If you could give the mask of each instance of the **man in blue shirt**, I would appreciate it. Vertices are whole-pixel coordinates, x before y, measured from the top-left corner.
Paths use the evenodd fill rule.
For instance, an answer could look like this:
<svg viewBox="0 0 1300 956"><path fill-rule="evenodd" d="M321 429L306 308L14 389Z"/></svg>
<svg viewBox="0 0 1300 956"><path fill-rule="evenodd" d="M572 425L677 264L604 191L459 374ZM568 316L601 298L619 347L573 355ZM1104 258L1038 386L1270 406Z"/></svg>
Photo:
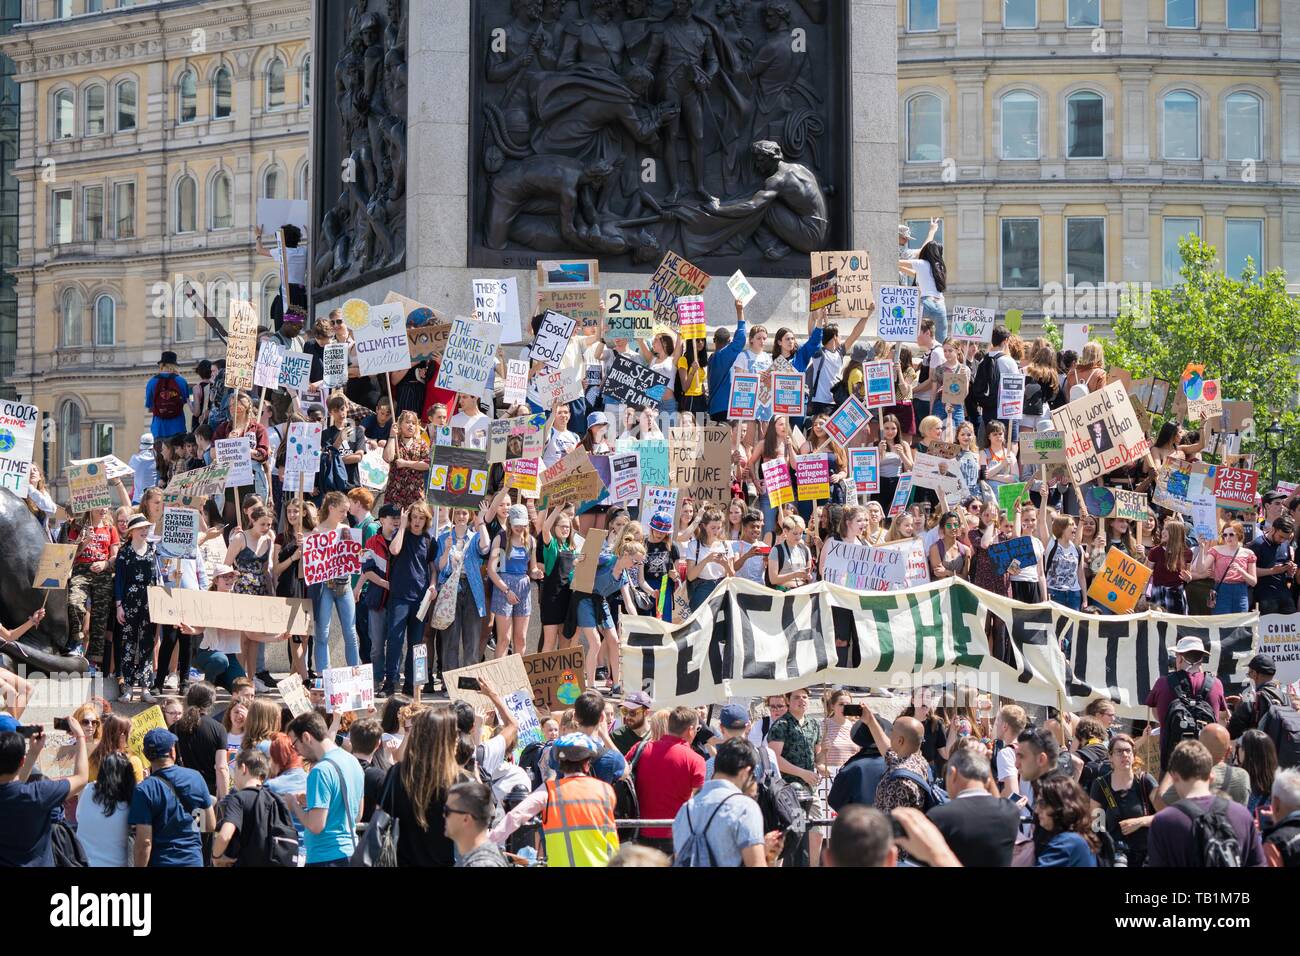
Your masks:
<svg viewBox="0 0 1300 956"><path fill-rule="evenodd" d="M142 747L144 757L150 761L150 775L135 788L127 822L134 826L134 866L139 867L203 867L201 833L214 831L216 820L213 801L203 776L194 770L175 765L175 748L178 738L168 730L155 728L145 735Z"/></svg>
<svg viewBox="0 0 1300 956"><path fill-rule="evenodd" d="M28 781L44 743L43 731L33 733L30 748L18 730L18 721L8 714L0 714L0 867L51 867L55 865L51 841L52 822L67 798L79 794L88 783L88 760L84 731L76 721L69 720L69 732L75 739L77 748L73 775L65 778Z"/></svg>
<svg viewBox="0 0 1300 956"><path fill-rule="evenodd" d="M758 753L750 742L739 737L727 740L718 746L714 759L713 776L677 813L672 828L674 853L680 857L693 833L697 841L703 841L702 854L693 854L693 863L717 867L767 867L768 857L761 809L752 795L757 793L757 783L754 776L758 763ZM770 838L775 850L781 837L780 831L774 831Z"/></svg>
<svg viewBox="0 0 1300 956"><path fill-rule="evenodd" d="M308 866L342 867L348 865L356 846L356 824L359 818L365 785L364 772L355 757L335 744L323 718L314 711L297 716L287 728L298 754L315 765L307 779L306 792L296 794L296 800L288 803L291 811L304 828L303 840Z"/></svg>
<svg viewBox="0 0 1300 956"><path fill-rule="evenodd" d="M712 421L719 423L726 422L730 395L730 374L733 366L745 347L746 337L746 323L743 306L738 300L736 304L737 326L734 337L724 328L716 329L714 336L714 353L709 359L707 369L709 396L709 411Z"/></svg>

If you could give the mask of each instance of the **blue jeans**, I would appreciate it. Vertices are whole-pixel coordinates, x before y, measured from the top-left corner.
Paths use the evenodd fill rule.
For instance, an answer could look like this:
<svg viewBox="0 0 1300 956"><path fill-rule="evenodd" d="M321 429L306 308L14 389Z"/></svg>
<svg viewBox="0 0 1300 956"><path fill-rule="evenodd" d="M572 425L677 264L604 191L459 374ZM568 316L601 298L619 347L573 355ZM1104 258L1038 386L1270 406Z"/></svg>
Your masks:
<svg viewBox="0 0 1300 956"><path fill-rule="evenodd" d="M387 611L387 644L385 658L384 680L388 682L396 683L401 669L405 651L406 671L408 678L412 675L413 654L410 649L423 640L423 623L417 616L420 602L390 601Z"/></svg>
<svg viewBox="0 0 1300 956"><path fill-rule="evenodd" d="M706 602L713 592L725 579L721 578L708 580L700 578L693 582L688 582L689 609L693 612Z"/></svg>
<svg viewBox="0 0 1300 956"><path fill-rule="evenodd" d="M195 652L193 665L204 674L204 679L217 686L230 690L234 680L245 675L244 671L233 657L222 652L202 649Z"/></svg>
<svg viewBox="0 0 1300 956"><path fill-rule="evenodd" d="M954 431L964 423L965 419L965 413L964 406L960 404L954 405L949 405L939 402L933 405L932 413L942 421L946 422L950 413L951 415Z"/></svg>
<svg viewBox="0 0 1300 956"><path fill-rule="evenodd" d="M922 317L934 319L935 325L934 337L936 342L941 344L947 339L947 318L946 305L944 300L929 296L921 298L922 312Z"/></svg>
<svg viewBox="0 0 1300 956"><path fill-rule="evenodd" d="M371 637L371 660L374 678L377 682L382 680L386 663L387 631L387 607L377 610L372 609L365 611Z"/></svg>
<svg viewBox="0 0 1300 956"><path fill-rule="evenodd" d="M329 633L332 616L337 612L344 638L347 666L359 666L358 640L355 628L355 604L351 589L346 589L343 594L337 595L324 583L311 586L316 592L311 595L314 618L314 664L317 671L322 672L330 668L329 645Z"/></svg>
<svg viewBox="0 0 1300 956"><path fill-rule="evenodd" d="M1081 592L1077 590L1067 591L1063 590L1049 589L1049 597L1052 602L1057 603L1076 611L1080 610L1082 597Z"/></svg>
<svg viewBox="0 0 1300 956"><path fill-rule="evenodd" d="M1218 585L1215 605L1211 612L1215 615L1237 613L1245 613L1249 608L1247 587L1244 583L1236 582L1225 582Z"/></svg>

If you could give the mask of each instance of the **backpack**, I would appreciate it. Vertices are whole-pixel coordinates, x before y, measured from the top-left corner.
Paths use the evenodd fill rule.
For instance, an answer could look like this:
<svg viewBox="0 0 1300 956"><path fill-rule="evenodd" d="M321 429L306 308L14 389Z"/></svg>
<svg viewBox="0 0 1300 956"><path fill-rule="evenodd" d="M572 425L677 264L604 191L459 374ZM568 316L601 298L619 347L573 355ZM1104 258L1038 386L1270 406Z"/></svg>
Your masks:
<svg viewBox="0 0 1300 956"><path fill-rule="evenodd" d="M1085 752L1093 749L1092 745L1088 747L1079 749L1076 753L1083 761L1083 766L1080 777L1079 783L1086 795L1089 791L1093 782L1108 775L1112 768L1109 758L1103 746L1101 756L1095 757Z"/></svg>
<svg viewBox="0 0 1300 956"><path fill-rule="evenodd" d="M717 814L729 800L742 794L732 793L723 798L713 810L703 828L698 833L694 828L691 818L689 801L684 805L689 833L680 851L675 853L672 866L677 867L713 867L717 865L707 838L707 832Z"/></svg>
<svg viewBox="0 0 1300 956"><path fill-rule="evenodd" d="M1258 729L1265 733L1274 742L1277 752L1279 768L1290 768L1300 764L1300 714L1293 705L1270 688L1261 690L1256 704L1267 693L1270 700L1270 706L1258 720Z"/></svg>
<svg viewBox="0 0 1300 956"><path fill-rule="evenodd" d="M153 415L158 418L171 419L178 417L183 413L184 405L183 395L174 375L160 375L155 384L151 409Z"/></svg>
<svg viewBox="0 0 1300 956"><path fill-rule="evenodd" d="M89 868L88 858L82 845L72 828L62 819L51 824L50 842L55 868Z"/></svg>
<svg viewBox="0 0 1300 956"><path fill-rule="evenodd" d="M288 808L277 795L262 788L258 788L252 807L254 826L241 833L241 843L237 866L244 867L297 867L299 855L298 835ZM250 843L246 838L254 835L260 839Z"/></svg>
<svg viewBox="0 0 1300 956"><path fill-rule="evenodd" d="M638 819L640 815L639 800L636 790L636 770L645 745L639 742L634 748L628 763L627 772L614 781L615 809L614 815L617 820ZM618 834L620 843L635 841L639 834L639 827L618 827ZM604 748L601 753L607 752L610 748Z"/></svg>
<svg viewBox="0 0 1300 956"><path fill-rule="evenodd" d="M762 769L762 776L758 784L757 802L763 815L763 829L765 833L780 829L794 839L787 840L787 848L799 844L807 828L807 816L800 801L799 792L778 773L772 773L767 761L767 747L765 742L759 749Z"/></svg>
<svg viewBox="0 0 1300 956"><path fill-rule="evenodd" d="M1169 756L1178 743L1187 739L1198 739L1201 731L1205 726L1217 720L1209 701L1210 694L1218 679L1212 675L1206 675L1200 690L1193 695L1191 691L1191 677L1184 671L1177 671L1169 676L1169 686L1175 697L1168 707L1161 729L1162 764L1167 764Z"/></svg>
<svg viewBox="0 0 1300 956"><path fill-rule="evenodd" d="M927 812L934 807L948 803L950 799L948 794L944 788L931 782L917 774L899 767L895 767L887 773L881 781L881 785L893 779L902 779L915 783L922 792L923 805L919 809L923 812Z"/></svg>
<svg viewBox="0 0 1300 956"><path fill-rule="evenodd" d="M1172 805L1191 820L1193 834L1201 866L1220 868L1239 868L1243 865L1241 845L1227 817L1228 798L1220 794L1214 796L1208 808L1203 808L1191 800L1181 800Z"/></svg>
<svg viewBox="0 0 1300 956"><path fill-rule="evenodd" d="M518 765L529 774L534 789L540 788L544 783L541 765L541 758L545 748L545 744L537 740L528 744L523 750L519 758Z"/></svg>
<svg viewBox="0 0 1300 956"><path fill-rule="evenodd" d="M805 374L809 405L813 402L825 370L826 352L824 348L819 350L815 358L810 362ZM846 401L849 393L846 377L842 374L840 379L833 384L831 396L833 406L838 407Z"/></svg>

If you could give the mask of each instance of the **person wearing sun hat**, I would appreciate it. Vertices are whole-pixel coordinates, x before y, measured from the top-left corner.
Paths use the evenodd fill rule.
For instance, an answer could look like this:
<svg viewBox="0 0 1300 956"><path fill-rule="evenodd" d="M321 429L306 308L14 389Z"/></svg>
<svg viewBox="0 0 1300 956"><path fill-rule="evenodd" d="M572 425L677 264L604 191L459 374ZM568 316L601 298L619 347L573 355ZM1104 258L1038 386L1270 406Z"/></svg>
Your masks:
<svg viewBox="0 0 1300 956"><path fill-rule="evenodd" d="M178 357L174 351L165 351L161 354L157 372L146 384L144 402L145 407L152 415L151 432L156 440L186 433L185 414L191 395L191 388L177 369Z"/></svg>
<svg viewBox="0 0 1300 956"><path fill-rule="evenodd" d="M114 573L114 594L117 620L122 631L122 658L120 672L125 689L141 689L144 702L151 704L156 701L152 691L154 680L153 652L156 629L150 620L147 595L149 587L158 584L158 572L155 545L148 540L154 525L143 515L134 515L127 525L125 542L118 551Z"/></svg>

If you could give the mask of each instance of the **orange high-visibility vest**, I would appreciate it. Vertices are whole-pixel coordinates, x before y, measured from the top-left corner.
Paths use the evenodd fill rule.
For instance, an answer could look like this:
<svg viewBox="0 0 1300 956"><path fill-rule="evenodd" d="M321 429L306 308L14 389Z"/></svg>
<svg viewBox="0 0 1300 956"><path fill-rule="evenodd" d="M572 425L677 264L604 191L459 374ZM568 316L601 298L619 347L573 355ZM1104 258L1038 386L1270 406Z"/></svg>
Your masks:
<svg viewBox="0 0 1300 956"><path fill-rule="evenodd" d="M585 866L604 866L620 847L615 822L615 799L612 786L585 774L547 781L548 798L542 825L548 867Z"/></svg>

